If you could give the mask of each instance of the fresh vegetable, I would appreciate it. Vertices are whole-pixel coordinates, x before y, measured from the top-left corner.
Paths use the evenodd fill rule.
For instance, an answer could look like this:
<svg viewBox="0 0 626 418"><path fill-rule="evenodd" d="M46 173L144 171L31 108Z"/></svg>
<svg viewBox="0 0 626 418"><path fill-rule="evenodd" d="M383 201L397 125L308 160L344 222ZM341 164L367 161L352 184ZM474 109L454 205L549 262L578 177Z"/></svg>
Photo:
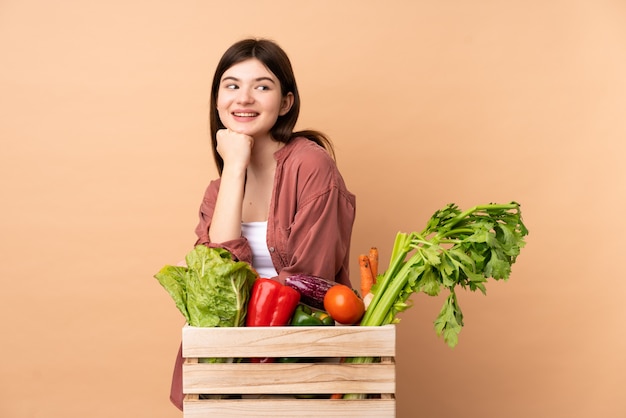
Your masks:
<svg viewBox="0 0 626 418"><path fill-rule="evenodd" d="M335 322L329 314L324 311L314 309L307 305L300 303L296 308L291 320L290 325L295 326L334 326ZM282 357L275 360L279 363L296 363L302 361L307 361L307 358L293 357ZM302 395L304 397L316 397L317 395L306 396Z"/></svg>
<svg viewBox="0 0 626 418"><path fill-rule="evenodd" d="M378 247L371 247L368 254L361 254L358 259L360 271L361 294L366 310L373 298L373 294L371 292L371 287L377 282L379 258Z"/></svg>
<svg viewBox="0 0 626 418"><path fill-rule="evenodd" d="M187 267L166 265L154 276L170 295L189 325L200 327L239 327L245 325L248 302L253 284L257 276L248 263L233 260L232 255L226 250L218 248L209 248L203 245L198 245L185 256ZM226 358L211 358L199 360L208 363L221 363L231 361Z"/></svg>
<svg viewBox="0 0 626 418"><path fill-rule="evenodd" d="M232 255L226 250L219 248L209 248L203 245L198 245L185 256L187 267L166 265L154 276L170 295L189 325L201 327L227 327L244 326L251 289L256 278L256 274L248 263L233 260Z"/></svg>
<svg viewBox="0 0 626 418"><path fill-rule="evenodd" d="M364 297L370 293L370 289L374 283L374 277L370 262L369 256L365 254L361 254L358 258L360 277L361 296Z"/></svg>
<svg viewBox="0 0 626 418"><path fill-rule="evenodd" d="M400 322L396 315L410 307L407 301L414 292L423 292L431 296L437 296L443 287L448 290L449 294L435 322L435 330L451 348L456 346L463 323L463 317L456 295L456 285L473 291L479 290L486 295L485 283L489 277L497 280L509 278L511 268L525 243L524 238L529 232L523 223L519 203L513 202L507 204L491 204L476 206L463 212L453 203L434 213L421 233L398 233L395 240L388 269L372 289L374 297L361 322L365 327Z"/></svg>
<svg viewBox="0 0 626 418"><path fill-rule="evenodd" d="M295 310L291 321L291 325L296 326L331 326L335 325L335 321L327 312L315 309L303 304L299 304Z"/></svg>
<svg viewBox="0 0 626 418"><path fill-rule="evenodd" d="M246 326L282 326L288 324L300 300L300 293L295 290L269 278L259 278L254 282L250 299L248 305L248 312L246 322Z"/></svg>
<svg viewBox="0 0 626 418"><path fill-rule="evenodd" d="M306 304L314 308L322 310L324 309L324 297L326 293L335 283L320 277L306 274L296 274L286 278L285 285L298 291L301 295L301 302Z"/></svg>
<svg viewBox="0 0 626 418"><path fill-rule="evenodd" d="M377 326L400 322L396 315L410 307L409 298L414 292L422 292L430 296L437 296L443 288L450 292L434 323L435 332L452 348L458 344L458 336L464 324L456 293L456 286L473 291L479 290L486 295L485 283L489 277L495 280L508 280L512 266L524 245L528 231L522 220L520 205L514 201L508 204L492 203L473 207L463 212L454 204L450 204L434 213L421 233L397 233L388 268L371 290L375 295L361 321L361 326ZM357 357L346 359L350 363L363 363L374 362L373 358ZM347 394L344 398L363 398L363 394Z"/></svg>
<svg viewBox="0 0 626 418"><path fill-rule="evenodd" d="M288 324L299 302L300 298L299 292L276 281L268 278L259 278L254 283L248 307L248 313L246 321L246 326L250 327L259 326L283 326ZM269 358L251 358L251 362L256 363L272 363L276 359L267 357Z"/></svg>
<svg viewBox="0 0 626 418"><path fill-rule="evenodd" d="M324 298L324 308L336 322L346 325L351 325L357 323L363 316L365 309L363 301L355 291L346 285L340 284L336 284L327 291Z"/></svg>
<svg viewBox="0 0 626 418"><path fill-rule="evenodd" d="M369 251L368 256L369 262L373 277L375 282L378 275L379 255L378 248L376 247L371 247Z"/></svg>

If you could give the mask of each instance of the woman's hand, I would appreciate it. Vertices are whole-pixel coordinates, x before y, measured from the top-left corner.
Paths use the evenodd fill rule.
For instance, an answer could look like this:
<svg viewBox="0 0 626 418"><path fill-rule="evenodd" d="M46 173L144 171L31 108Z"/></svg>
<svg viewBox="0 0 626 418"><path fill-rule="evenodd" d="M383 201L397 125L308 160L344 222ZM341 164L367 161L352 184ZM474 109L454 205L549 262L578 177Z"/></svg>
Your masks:
<svg viewBox="0 0 626 418"><path fill-rule="evenodd" d="M249 164L251 155L252 148L254 144L254 140L251 136L233 131L229 129L222 129L216 132L217 147L217 151L224 161L224 169L233 169L238 171L241 170L245 171Z"/></svg>
<svg viewBox="0 0 626 418"><path fill-rule="evenodd" d="M251 151L255 140L250 136L227 129L223 129L216 132L217 151L224 161L224 165L221 175L221 182L209 231L210 240L214 242L224 242L241 237L242 205L245 185L246 171L251 159Z"/></svg>

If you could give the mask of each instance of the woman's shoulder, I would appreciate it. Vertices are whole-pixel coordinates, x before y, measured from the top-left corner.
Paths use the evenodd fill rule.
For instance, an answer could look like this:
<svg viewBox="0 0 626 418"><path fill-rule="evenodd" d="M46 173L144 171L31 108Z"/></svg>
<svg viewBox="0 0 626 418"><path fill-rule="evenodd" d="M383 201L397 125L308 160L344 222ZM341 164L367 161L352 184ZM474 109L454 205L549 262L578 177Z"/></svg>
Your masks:
<svg viewBox="0 0 626 418"><path fill-rule="evenodd" d="M291 148L290 152L286 154L281 170L283 179L289 179L299 184L295 187L310 190L329 190L333 188L344 191L346 195L350 195L343 178L333 158L325 148L306 138L294 138L284 149Z"/></svg>
<svg viewBox="0 0 626 418"><path fill-rule="evenodd" d="M296 137L287 144L283 149L284 151L283 156L285 163L294 166L305 168L318 169L322 168L327 169L329 168L336 169L336 165L334 160L327 150L310 139L303 137Z"/></svg>

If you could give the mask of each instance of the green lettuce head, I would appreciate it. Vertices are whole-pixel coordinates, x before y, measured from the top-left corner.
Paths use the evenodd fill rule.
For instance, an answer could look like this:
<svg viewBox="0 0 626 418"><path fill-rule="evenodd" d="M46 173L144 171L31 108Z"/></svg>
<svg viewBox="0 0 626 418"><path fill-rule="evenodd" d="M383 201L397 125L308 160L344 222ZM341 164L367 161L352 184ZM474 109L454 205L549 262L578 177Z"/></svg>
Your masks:
<svg viewBox="0 0 626 418"><path fill-rule="evenodd" d="M244 326L248 302L252 286L257 276L249 264L241 261L234 261L231 253L224 249L218 248L210 248L204 245L198 245L186 255L187 267L175 266L165 266L154 276L172 297L176 305L191 326L204 327L231 327Z"/></svg>

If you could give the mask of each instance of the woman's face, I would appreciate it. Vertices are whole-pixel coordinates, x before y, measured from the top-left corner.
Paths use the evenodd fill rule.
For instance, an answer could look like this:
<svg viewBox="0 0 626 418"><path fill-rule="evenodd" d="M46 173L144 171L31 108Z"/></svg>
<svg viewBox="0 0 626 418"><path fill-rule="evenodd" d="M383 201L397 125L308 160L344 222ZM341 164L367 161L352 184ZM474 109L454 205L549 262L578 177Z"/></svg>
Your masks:
<svg viewBox="0 0 626 418"><path fill-rule="evenodd" d="M234 65L224 72L221 78L217 96L217 107L220 120L227 128L236 132L249 135L257 139L264 136L268 136L278 117L288 112L293 102L293 94L289 93L283 97L279 81L273 73L268 70L262 62L255 58L251 58Z"/></svg>

